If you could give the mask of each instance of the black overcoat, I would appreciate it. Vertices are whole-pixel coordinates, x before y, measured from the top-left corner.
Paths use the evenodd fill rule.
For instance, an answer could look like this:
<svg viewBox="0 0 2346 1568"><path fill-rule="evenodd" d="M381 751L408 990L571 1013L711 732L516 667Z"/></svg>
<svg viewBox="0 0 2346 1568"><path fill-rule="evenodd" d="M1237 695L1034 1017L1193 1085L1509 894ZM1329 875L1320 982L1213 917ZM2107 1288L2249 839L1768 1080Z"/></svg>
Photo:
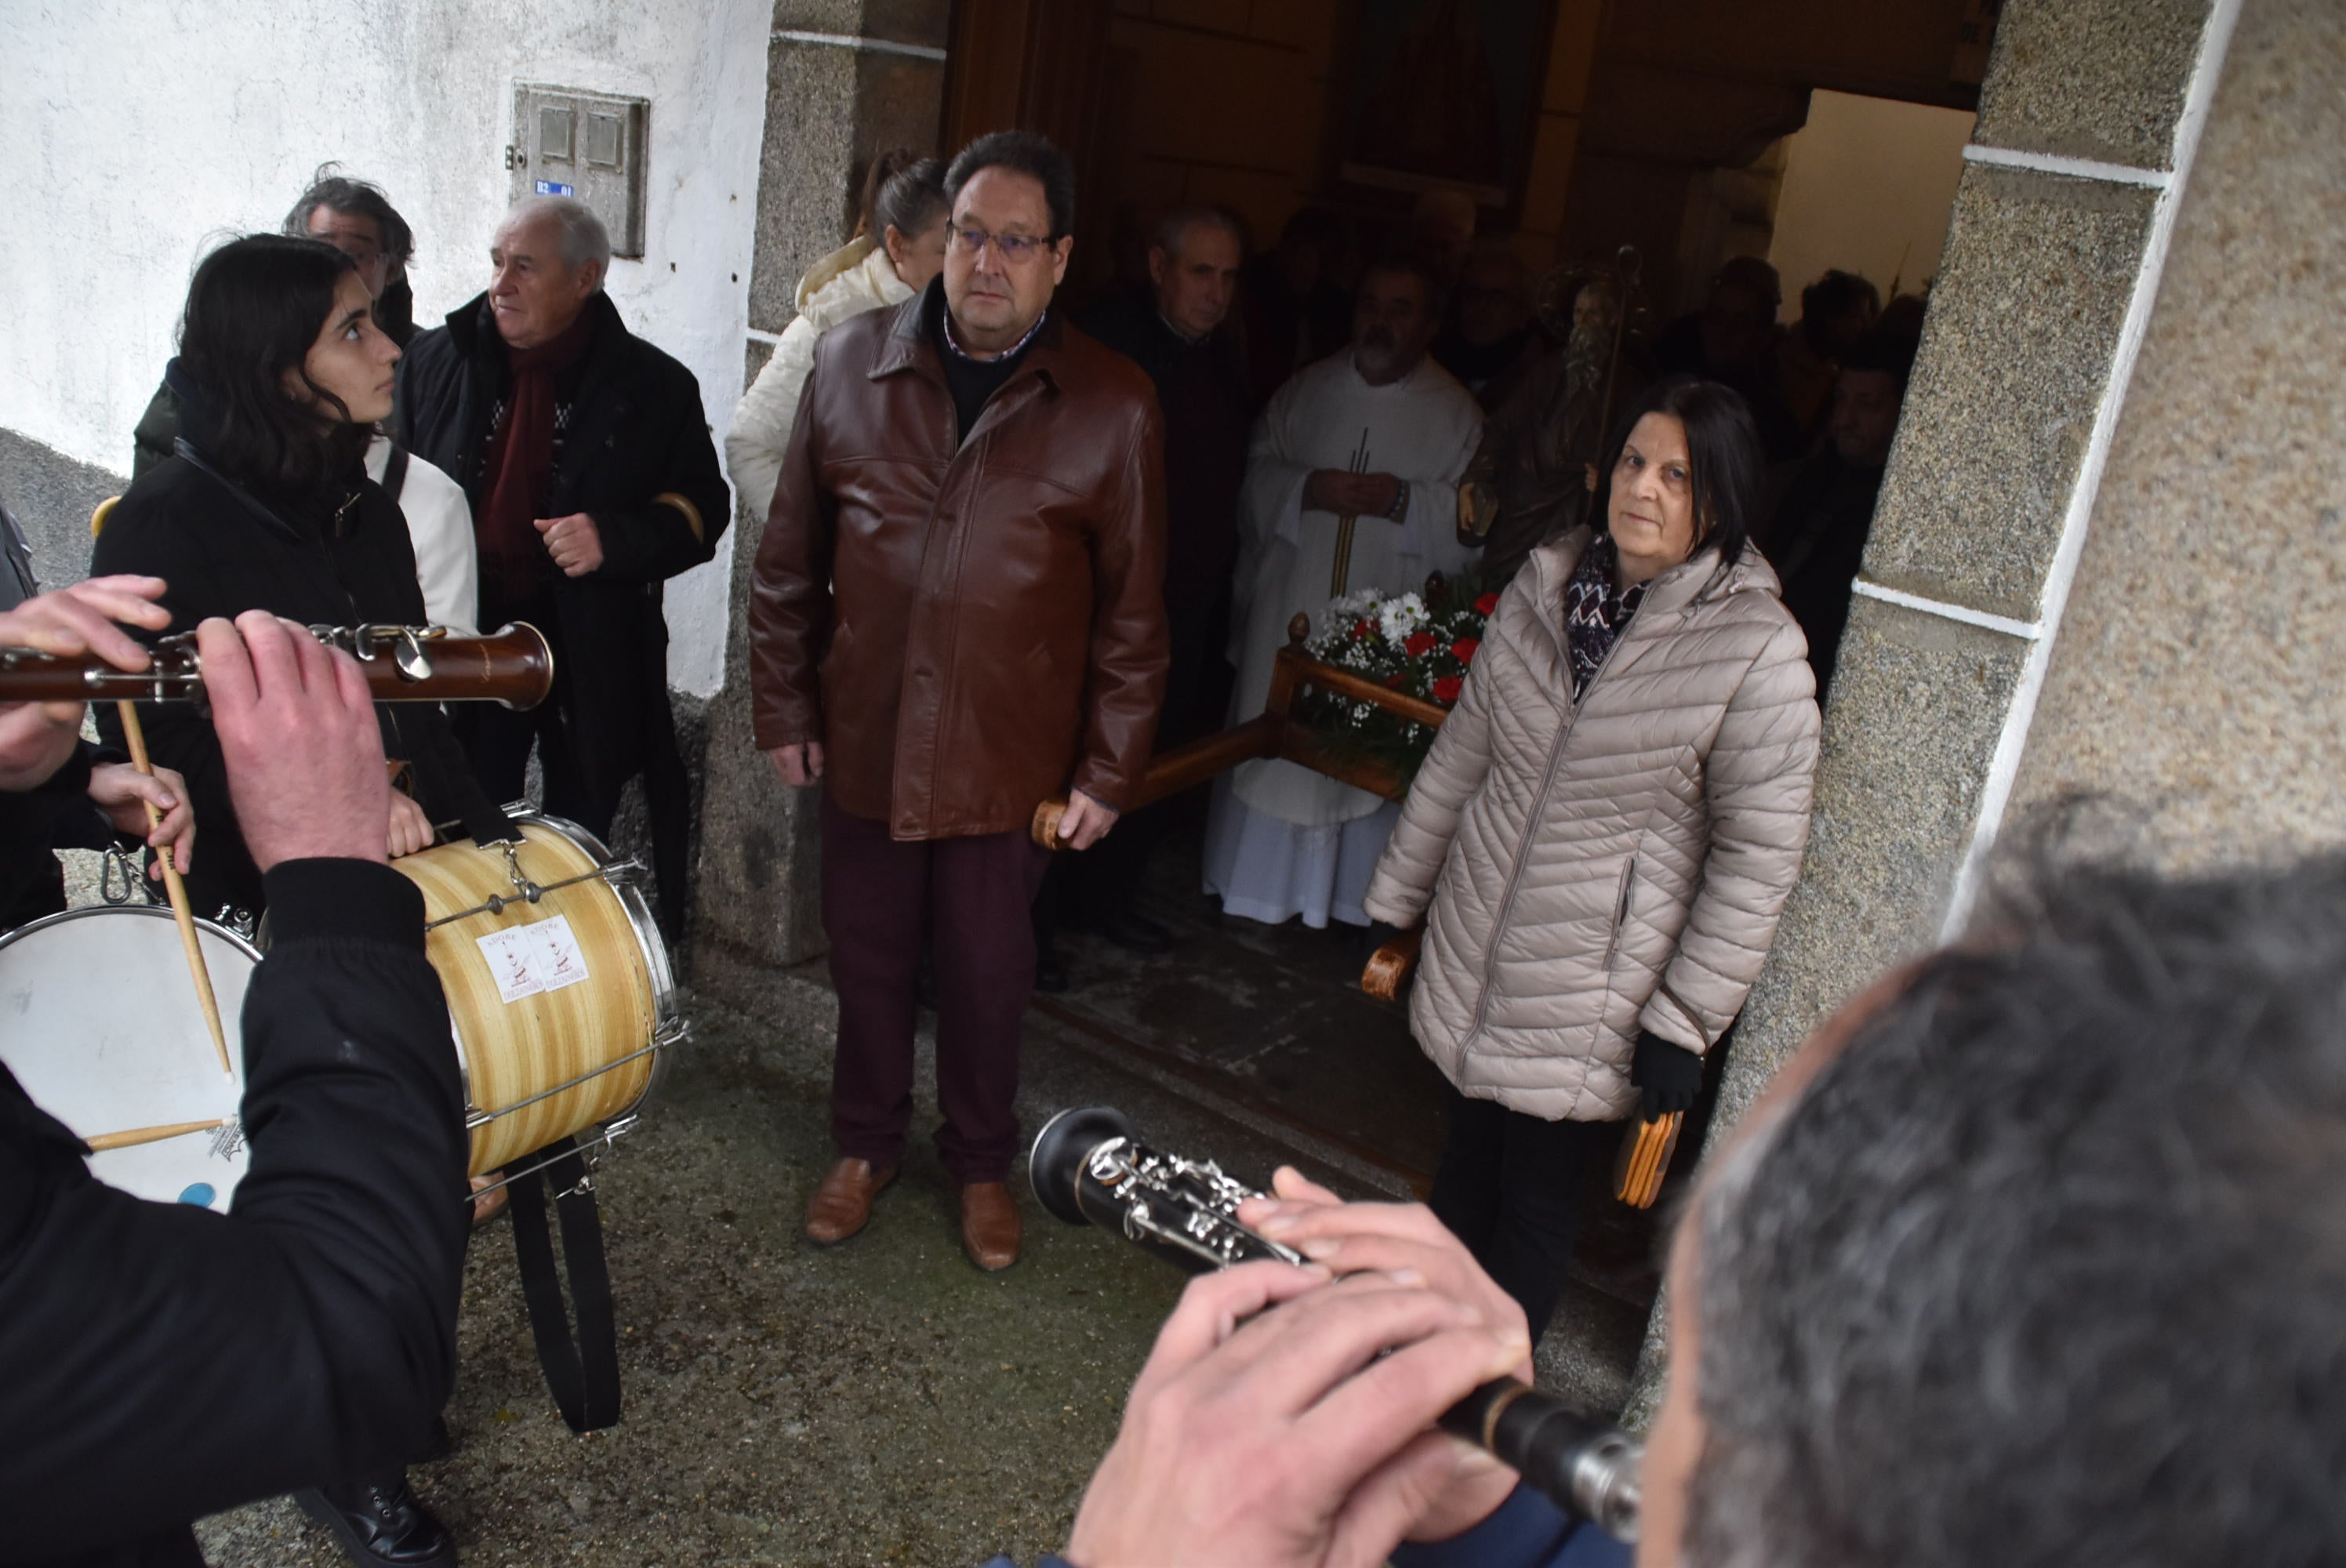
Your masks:
<svg viewBox="0 0 2346 1568"><path fill-rule="evenodd" d="M573 579L545 558L540 588L551 604L556 672L554 697L591 796L613 799L627 779L647 772L656 843L673 834L678 862L686 802L666 679L663 581L710 559L730 517L730 500L694 375L679 362L628 331L607 296L597 293L586 307L595 323L592 342L577 372L556 388L560 435L544 516L586 514L595 519L606 558L598 569ZM477 518L488 494L484 454L510 380L505 353L484 294L447 315L444 325L416 337L400 365L394 439L463 484ZM681 863L659 866L663 892L684 873Z"/></svg>

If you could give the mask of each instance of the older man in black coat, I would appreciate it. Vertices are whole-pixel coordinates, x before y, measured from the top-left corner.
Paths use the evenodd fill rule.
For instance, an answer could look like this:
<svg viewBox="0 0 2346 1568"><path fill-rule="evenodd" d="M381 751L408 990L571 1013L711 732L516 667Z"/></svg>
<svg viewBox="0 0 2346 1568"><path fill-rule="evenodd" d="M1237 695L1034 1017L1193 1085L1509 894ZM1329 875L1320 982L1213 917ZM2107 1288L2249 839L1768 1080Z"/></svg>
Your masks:
<svg viewBox="0 0 2346 1568"><path fill-rule="evenodd" d="M526 619L546 632L557 653L553 699L531 713L468 713L466 741L484 786L499 800L517 799L532 743L540 747L547 809L607 835L625 782L644 774L663 917L673 930L682 912L688 800L667 693L662 583L711 558L731 507L695 378L680 362L629 332L602 289L611 249L604 226L585 205L568 198L530 198L514 207L495 232L490 288L414 341L401 365L396 421L400 442L459 481L472 502L481 577L481 626Z"/></svg>

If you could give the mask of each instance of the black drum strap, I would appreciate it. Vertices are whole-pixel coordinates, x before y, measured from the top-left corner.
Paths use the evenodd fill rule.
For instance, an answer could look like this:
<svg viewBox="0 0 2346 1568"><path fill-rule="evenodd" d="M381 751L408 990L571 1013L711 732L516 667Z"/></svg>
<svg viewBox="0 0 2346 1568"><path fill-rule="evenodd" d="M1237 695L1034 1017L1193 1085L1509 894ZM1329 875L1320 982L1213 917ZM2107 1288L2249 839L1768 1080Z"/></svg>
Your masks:
<svg viewBox="0 0 2346 1568"><path fill-rule="evenodd" d="M512 1217L519 1270L535 1342L551 1394L571 1430L581 1433L614 1426L620 1417L620 1382L613 1300L597 1198L586 1183L586 1165L566 1136L517 1163L526 1166L553 1156L550 1163L510 1182ZM566 1307L543 1202L542 1183L550 1183L555 1190L570 1294Z"/></svg>
<svg viewBox="0 0 2346 1568"><path fill-rule="evenodd" d="M400 500L409 465L409 454L406 449L394 443L390 445L384 473L379 486L395 504Z"/></svg>

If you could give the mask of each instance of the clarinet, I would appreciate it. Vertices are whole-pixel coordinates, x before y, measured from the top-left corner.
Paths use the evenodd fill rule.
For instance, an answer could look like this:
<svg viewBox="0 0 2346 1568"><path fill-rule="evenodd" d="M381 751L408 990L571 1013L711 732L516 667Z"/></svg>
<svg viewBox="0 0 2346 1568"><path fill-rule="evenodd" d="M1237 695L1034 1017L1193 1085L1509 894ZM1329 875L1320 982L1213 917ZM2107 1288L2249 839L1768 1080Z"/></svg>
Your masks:
<svg viewBox="0 0 2346 1568"><path fill-rule="evenodd" d="M1235 1217L1240 1202L1264 1195L1233 1179L1212 1162L1191 1159L1143 1144L1127 1118L1110 1107L1066 1109L1052 1118L1037 1136L1030 1156L1030 1179L1042 1207L1064 1222L1109 1229L1192 1274L1265 1257L1301 1265L1302 1255L1247 1227ZM1480 1386L1442 1417L1441 1428L1491 1452L1571 1516L1589 1521L1622 1543L1635 1543L1638 1530L1640 1445L1616 1426L1583 1415L1518 1380L1501 1377Z"/></svg>
<svg viewBox="0 0 2346 1568"><path fill-rule="evenodd" d="M318 642L353 654L376 701L495 701L509 708L526 709L543 701L551 690L554 656L539 629L523 622L478 636L457 636L443 627L364 624L354 627L309 626ZM120 670L92 655L61 657L23 647L0 647L0 702L123 699L155 702L202 700L201 657L193 632L160 638L149 650L150 665L145 671Z"/></svg>

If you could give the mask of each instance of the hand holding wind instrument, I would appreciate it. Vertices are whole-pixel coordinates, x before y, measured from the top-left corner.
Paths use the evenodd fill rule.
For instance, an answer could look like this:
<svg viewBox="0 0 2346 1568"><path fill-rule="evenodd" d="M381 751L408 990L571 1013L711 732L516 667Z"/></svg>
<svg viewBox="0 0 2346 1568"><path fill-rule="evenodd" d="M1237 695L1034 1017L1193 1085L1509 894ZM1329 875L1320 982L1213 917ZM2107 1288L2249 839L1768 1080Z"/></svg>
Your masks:
<svg viewBox="0 0 2346 1568"><path fill-rule="evenodd" d="M1235 1217L1241 1201L1263 1195L1230 1178L1215 1165L1171 1154L1140 1143L1130 1122L1113 1108L1097 1106L1060 1112L1039 1133L1030 1156L1030 1178L1042 1207L1065 1222L1109 1229L1192 1274L1269 1257L1300 1265L1302 1255L1241 1225ZM1615 1426L1590 1419L1515 1379L1503 1377L1482 1385L1441 1419L1443 1429L1492 1453L1573 1517L1586 1519L1625 1543L1636 1542L1638 1525L1640 1446Z"/></svg>
<svg viewBox="0 0 2346 1568"><path fill-rule="evenodd" d="M494 701L515 710L533 708L549 695L554 658L543 633L523 622L484 636L456 636L444 628L364 624L355 627L310 626L319 642L353 654L377 701ZM116 699L159 702L199 700L202 689L201 658L192 632L161 639L151 650L148 669L122 671L94 654L58 656L22 647L0 647L0 702Z"/></svg>

